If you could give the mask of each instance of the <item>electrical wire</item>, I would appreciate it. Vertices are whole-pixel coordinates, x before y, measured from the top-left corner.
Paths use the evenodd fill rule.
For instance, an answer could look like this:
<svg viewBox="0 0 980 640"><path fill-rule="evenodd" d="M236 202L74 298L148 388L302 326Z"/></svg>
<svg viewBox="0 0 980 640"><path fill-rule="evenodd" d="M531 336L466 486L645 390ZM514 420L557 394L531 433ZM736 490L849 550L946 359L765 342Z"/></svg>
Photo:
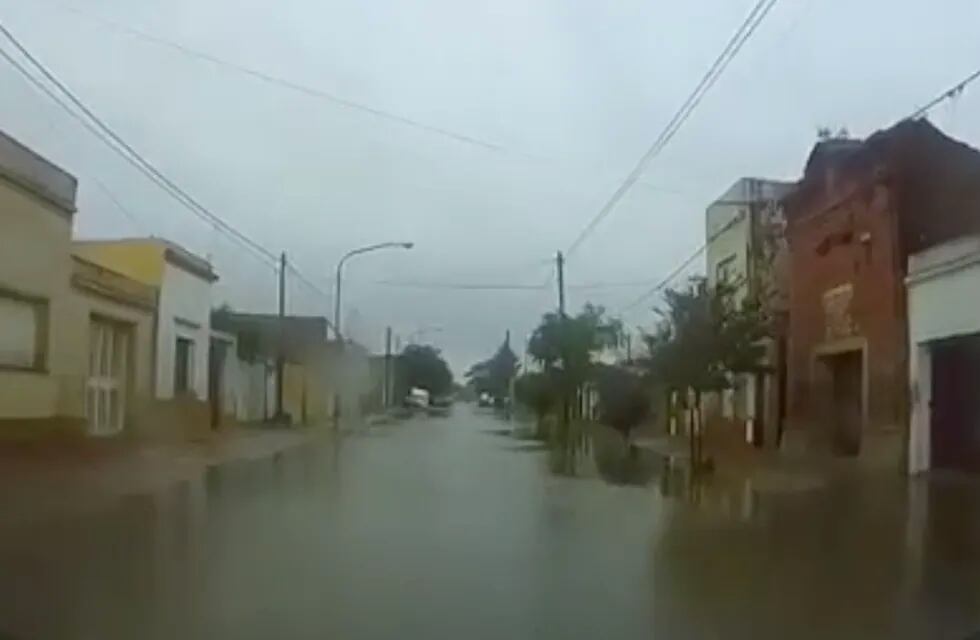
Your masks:
<svg viewBox="0 0 980 640"><path fill-rule="evenodd" d="M377 285L395 287L419 289L460 290L485 291L526 291L530 290L537 291L543 289L542 285L527 284L471 283L442 282L405 281L387 280L381 280L371 283Z"/></svg>
<svg viewBox="0 0 980 640"><path fill-rule="evenodd" d="M675 278L695 260L704 253L708 246L718 238L723 233L732 227L733 225L741 220L740 216L736 216L707 239L699 248L677 266L669 272L669 274L657 282L653 287L625 306L620 309L618 313L628 311L641 304L670 284Z"/></svg>
<svg viewBox="0 0 980 640"><path fill-rule="evenodd" d="M124 205L106 183L94 175L88 174L88 179L92 180L100 191L112 202L115 208L119 211L141 232L147 232L145 221L139 219L133 211ZM32 88L40 94L44 92L45 88L39 80L27 73L26 69L18 68L20 65L10 57L6 51L0 48L0 55L26 78ZM50 117L42 113L45 117L49 128L56 137L63 137L59 129Z"/></svg>
<svg viewBox="0 0 980 640"><path fill-rule="evenodd" d="M926 115L928 111L947 99L951 99L963 92L965 87L980 77L980 69L978 69L949 89L940 94L905 118L907 120L916 119Z"/></svg>
<svg viewBox="0 0 980 640"><path fill-rule="evenodd" d="M224 231L227 236L252 253L264 263L278 271L278 262L273 253L250 239L243 243L239 239L246 236L221 220L222 225L215 225L216 213L203 217L197 209L188 207L186 202L175 194L168 182L158 179L156 175L149 172L109 139L101 130L82 117L39 79L31 73L4 49L0 49L0 56L14 68L29 84L46 95L69 115L146 177L156 184L207 223L212 225L220 232ZM123 205L103 181L94 176L89 176L118 208L137 226L146 227L132 211ZM306 286L329 299L328 294L293 265L288 265L289 270ZM0 25L0 32L5 34L10 33ZM234 229L234 234L228 234L226 229Z"/></svg>
<svg viewBox="0 0 980 640"><path fill-rule="evenodd" d="M758 0L758 1L701 80L671 119L651 146L620 185L597 213L581 231L565 252L566 257L572 254L591 234L602 220L606 218L642 175L651 160L660 154L694 110L761 23L778 0Z"/></svg>
<svg viewBox="0 0 980 640"><path fill-rule="evenodd" d="M72 109L67 109L68 113L94 134L93 126L102 134L96 134L101 141L154 182L186 208L199 217L238 242L249 247L274 265L277 258L273 253L222 219L189 195L148 161L103 121L21 43L9 30L6 26L0 23L0 34L4 35L27 60L73 104L89 119L87 120ZM2 56L16 68L24 77L34 77L23 66L17 63L8 55ZM45 93L55 99L53 92L43 83ZM67 108L63 101L55 100L63 108ZM106 137L114 143L109 144Z"/></svg>
<svg viewBox="0 0 980 640"><path fill-rule="evenodd" d="M505 151L504 147L500 145L419 121L339 96L333 93L252 68L118 22L101 16L95 15L53 0L48 0L49 4L94 22L125 35L176 51L184 55L235 71L266 83L316 98L325 100L348 109L369 114L375 117L444 137L465 144L477 146L495 152Z"/></svg>

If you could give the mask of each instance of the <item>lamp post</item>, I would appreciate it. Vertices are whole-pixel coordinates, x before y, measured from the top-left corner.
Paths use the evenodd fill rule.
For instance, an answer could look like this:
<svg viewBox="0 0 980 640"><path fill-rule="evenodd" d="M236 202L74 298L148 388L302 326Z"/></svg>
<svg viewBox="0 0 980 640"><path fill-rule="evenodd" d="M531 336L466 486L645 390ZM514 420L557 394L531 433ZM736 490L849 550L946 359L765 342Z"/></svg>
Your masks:
<svg viewBox="0 0 980 640"><path fill-rule="evenodd" d="M392 248L409 249L413 248L414 243L410 242L384 242L354 249L345 254L338 263L336 269L336 277L334 307L334 330L338 340L342 340L341 325L341 302L342 280L342 269L344 264L348 259L357 255L374 251Z"/></svg>
<svg viewBox="0 0 980 640"><path fill-rule="evenodd" d="M439 333L443 330L442 326L428 326L422 327L409 334L406 340L410 344L415 344L421 341L424 336L429 333Z"/></svg>

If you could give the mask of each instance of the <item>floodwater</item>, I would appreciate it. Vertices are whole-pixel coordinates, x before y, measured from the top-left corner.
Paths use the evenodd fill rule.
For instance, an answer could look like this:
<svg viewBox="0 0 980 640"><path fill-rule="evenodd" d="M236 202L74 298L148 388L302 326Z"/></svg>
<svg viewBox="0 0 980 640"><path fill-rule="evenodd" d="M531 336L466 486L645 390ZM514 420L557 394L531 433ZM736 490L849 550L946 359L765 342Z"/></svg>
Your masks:
<svg viewBox="0 0 980 640"><path fill-rule="evenodd" d="M217 466L199 479L155 495L134 495L91 515L3 529L0 545L0 633L15 638L412 638L610 638L964 638L980 628L980 482L948 477L911 483L890 479L801 491L760 493L749 486L691 486L646 453L626 451L620 442L586 442L574 455L501 434L504 422L459 405L451 417L415 419L367 429L336 442L298 448L270 459Z"/></svg>

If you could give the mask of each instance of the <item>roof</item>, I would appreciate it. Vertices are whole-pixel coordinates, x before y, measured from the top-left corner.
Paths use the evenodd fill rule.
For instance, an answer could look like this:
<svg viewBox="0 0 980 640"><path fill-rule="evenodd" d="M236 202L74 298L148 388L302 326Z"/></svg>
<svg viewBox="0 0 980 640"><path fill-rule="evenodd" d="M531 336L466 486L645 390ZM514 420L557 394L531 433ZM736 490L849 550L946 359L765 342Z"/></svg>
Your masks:
<svg viewBox="0 0 980 640"><path fill-rule="evenodd" d="M124 275L76 255L72 255L73 267L71 278L72 285L87 292L118 302L150 311L156 308L157 304L156 292L154 288L130 278Z"/></svg>
<svg viewBox="0 0 980 640"><path fill-rule="evenodd" d="M154 236L145 237L132 237L109 239L76 240L74 244L95 245L126 244L136 244L143 243L158 246L163 250L164 260L210 282L216 282L219 278L209 260L195 254L178 244L170 240Z"/></svg>
<svg viewBox="0 0 980 640"><path fill-rule="evenodd" d="M782 199L786 194L792 190L795 182L753 177L744 177L737 180L717 199L710 204L709 208L721 205L738 205Z"/></svg>
<svg viewBox="0 0 980 640"><path fill-rule="evenodd" d="M248 313L220 309L212 312L210 325L215 329L235 334L249 333L254 335L259 353L271 356L277 355L281 335L285 347L286 357L292 361L303 361L311 349L321 346L332 346L338 344L327 337L330 324L326 318L321 316L304 316L288 315L281 318L276 314Z"/></svg>
<svg viewBox="0 0 980 640"><path fill-rule="evenodd" d="M76 211L77 179L72 175L3 132L0 132L0 177L16 185L57 208L64 213L72 214Z"/></svg>
<svg viewBox="0 0 980 640"><path fill-rule="evenodd" d="M804 173L795 190L784 199L789 216L820 212L841 204L840 198L846 199L875 184L887 185L893 192L900 222L903 253L914 252L961 235L980 231L980 151L948 136L925 119L902 120L889 128L876 132L864 140L836 140L818 142L810 153ZM850 189L838 189L837 200L829 200L828 184L850 184Z"/></svg>

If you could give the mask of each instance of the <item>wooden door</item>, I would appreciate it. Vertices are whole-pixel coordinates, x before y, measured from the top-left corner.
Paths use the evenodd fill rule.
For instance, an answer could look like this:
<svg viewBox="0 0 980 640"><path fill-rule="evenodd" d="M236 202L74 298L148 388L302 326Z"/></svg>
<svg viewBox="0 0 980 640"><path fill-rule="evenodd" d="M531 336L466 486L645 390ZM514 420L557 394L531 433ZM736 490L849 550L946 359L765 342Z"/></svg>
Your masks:
<svg viewBox="0 0 980 640"><path fill-rule="evenodd" d="M860 351L853 351L831 357L832 393L834 424L834 451L841 455L856 456L860 452L863 412L862 355Z"/></svg>
<svg viewBox="0 0 980 640"><path fill-rule="evenodd" d="M939 344L932 348L932 391L930 408L931 418L930 430L932 466L936 468L946 468L980 472L980 404L977 389L980 378L980 357L969 337Z"/></svg>

